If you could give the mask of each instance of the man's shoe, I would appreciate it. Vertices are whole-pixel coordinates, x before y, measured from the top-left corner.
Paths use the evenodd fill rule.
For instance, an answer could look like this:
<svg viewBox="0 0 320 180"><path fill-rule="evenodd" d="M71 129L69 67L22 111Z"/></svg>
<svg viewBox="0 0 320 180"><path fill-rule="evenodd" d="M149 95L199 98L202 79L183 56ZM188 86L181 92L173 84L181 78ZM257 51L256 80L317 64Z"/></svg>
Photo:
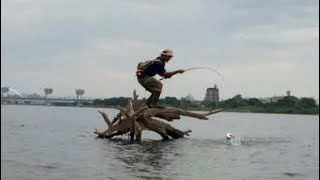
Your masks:
<svg viewBox="0 0 320 180"><path fill-rule="evenodd" d="M158 102L161 92L153 92L151 96L150 97L150 101L147 102L148 107L151 108L166 108L163 106L158 104Z"/></svg>

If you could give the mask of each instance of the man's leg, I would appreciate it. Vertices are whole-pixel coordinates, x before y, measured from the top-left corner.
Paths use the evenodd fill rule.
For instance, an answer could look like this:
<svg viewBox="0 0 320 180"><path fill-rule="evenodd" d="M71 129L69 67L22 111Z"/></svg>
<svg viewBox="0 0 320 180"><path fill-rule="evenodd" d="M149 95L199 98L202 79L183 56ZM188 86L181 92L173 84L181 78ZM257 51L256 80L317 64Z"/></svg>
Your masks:
<svg viewBox="0 0 320 180"><path fill-rule="evenodd" d="M142 79L138 82L148 91L152 93L151 94L147 101L148 108L149 107L159 108L163 107L159 105L158 102L160 96L162 91L162 83L158 80L152 77L147 77Z"/></svg>
<svg viewBox="0 0 320 180"><path fill-rule="evenodd" d="M151 94L148 98L146 103L149 108L152 101L152 97L153 95L152 93L154 89L154 84L150 82L152 82L152 78L154 77L147 76L141 79L138 79L139 84L144 87L147 91L151 93Z"/></svg>
<svg viewBox="0 0 320 180"><path fill-rule="evenodd" d="M149 107L154 108L164 108L164 106L159 105L158 102L159 98L161 94L163 85L162 84L161 82L156 82L156 84L153 90L151 97L151 101L150 105L148 105Z"/></svg>
<svg viewBox="0 0 320 180"><path fill-rule="evenodd" d="M148 103L146 103L149 108L152 101L153 94L151 93L152 94L148 97L147 102Z"/></svg>

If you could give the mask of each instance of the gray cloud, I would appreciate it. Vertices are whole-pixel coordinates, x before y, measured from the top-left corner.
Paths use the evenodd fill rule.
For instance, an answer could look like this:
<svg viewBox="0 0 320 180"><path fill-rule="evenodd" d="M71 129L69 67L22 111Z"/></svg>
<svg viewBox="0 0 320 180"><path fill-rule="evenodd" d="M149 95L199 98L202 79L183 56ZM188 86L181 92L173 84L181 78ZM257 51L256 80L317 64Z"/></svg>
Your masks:
<svg viewBox="0 0 320 180"><path fill-rule="evenodd" d="M105 97L131 95L131 91L135 88L144 93L133 77L137 62L142 59L148 59L156 57L162 48L171 47L175 52L175 59L167 65L167 69L184 68L199 66L211 66L220 70L225 77L225 81L221 82L214 74L201 71L183 75L166 81L164 95L181 97L191 92L197 99L203 99L205 88L217 83L220 88L222 97L231 97L238 93L248 96L271 96L276 92L283 92L287 89L291 89L296 96L318 96L319 92L319 60L319 22L319 2L315 0L306 1L302 0L259 1L253 0L245 0L215 1L208 0L194 1L190 0L136 1L96 0L92 1L78 0L49 0L45 1L37 0L3 0L1 9L2 61L1 78L2 84L15 86L23 91L35 91L46 86L55 88L55 94L60 95L73 94L73 89L80 87L86 89L86 95L93 97Z"/></svg>

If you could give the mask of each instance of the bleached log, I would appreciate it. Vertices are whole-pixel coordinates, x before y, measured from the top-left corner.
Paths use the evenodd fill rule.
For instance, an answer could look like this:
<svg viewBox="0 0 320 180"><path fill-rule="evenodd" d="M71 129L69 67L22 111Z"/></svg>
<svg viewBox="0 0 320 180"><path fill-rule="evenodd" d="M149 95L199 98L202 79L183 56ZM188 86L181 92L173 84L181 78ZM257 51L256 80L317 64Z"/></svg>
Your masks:
<svg viewBox="0 0 320 180"><path fill-rule="evenodd" d="M108 127L104 132L95 131L99 138L111 138L115 136L130 133L131 140L134 140L134 138L139 141L141 140L143 130L148 130L153 131L157 133L164 139L169 139L169 137L176 139L177 138L181 138L185 136L189 136L192 131L188 130L183 131L173 127L169 124L162 121L154 118L159 118L167 121L171 121L181 119L181 116L185 116L194 118L202 120L208 120L208 116L220 112L224 109L219 109L210 111L206 113L198 113L171 107L161 108L149 108L145 106L141 106L138 102L138 96L134 90L133 99L129 98L128 104L126 108L118 107L111 107L120 111L111 123L109 119L105 112L99 111L108 126Z"/></svg>

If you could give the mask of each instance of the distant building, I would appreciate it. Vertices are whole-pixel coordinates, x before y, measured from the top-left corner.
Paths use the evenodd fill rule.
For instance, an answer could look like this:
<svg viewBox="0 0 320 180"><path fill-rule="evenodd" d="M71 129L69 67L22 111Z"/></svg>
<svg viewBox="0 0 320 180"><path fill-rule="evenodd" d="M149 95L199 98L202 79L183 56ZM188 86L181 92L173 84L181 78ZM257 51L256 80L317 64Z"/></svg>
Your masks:
<svg viewBox="0 0 320 180"><path fill-rule="evenodd" d="M186 97L180 98L183 100L187 101L191 101L191 102L195 101L194 97L190 94L189 93Z"/></svg>
<svg viewBox="0 0 320 180"><path fill-rule="evenodd" d="M287 96L291 96L291 91L287 91Z"/></svg>
<svg viewBox="0 0 320 180"><path fill-rule="evenodd" d="M261 99L260 99L262 103L275 103L284 98L286 96L272 96L274 97L269 97Z"/></svg>
<svg viewBox="0 0 320 180"><path fill-rule="evenodd" d="M219 88L218 90L217 85L214 85L214 88L207 88L205 98L204 100L206 101L213 102L219 102Z"/></svg>
<svg viewBox="0 0 320 180"><path fill-rule="evenodd" d="M263 103L275 103L284 98L287 96L287 97L291 96L291 91L287 91L286 94L286 96L277 96L269 97L261 99L259 100Z"/></svg>

